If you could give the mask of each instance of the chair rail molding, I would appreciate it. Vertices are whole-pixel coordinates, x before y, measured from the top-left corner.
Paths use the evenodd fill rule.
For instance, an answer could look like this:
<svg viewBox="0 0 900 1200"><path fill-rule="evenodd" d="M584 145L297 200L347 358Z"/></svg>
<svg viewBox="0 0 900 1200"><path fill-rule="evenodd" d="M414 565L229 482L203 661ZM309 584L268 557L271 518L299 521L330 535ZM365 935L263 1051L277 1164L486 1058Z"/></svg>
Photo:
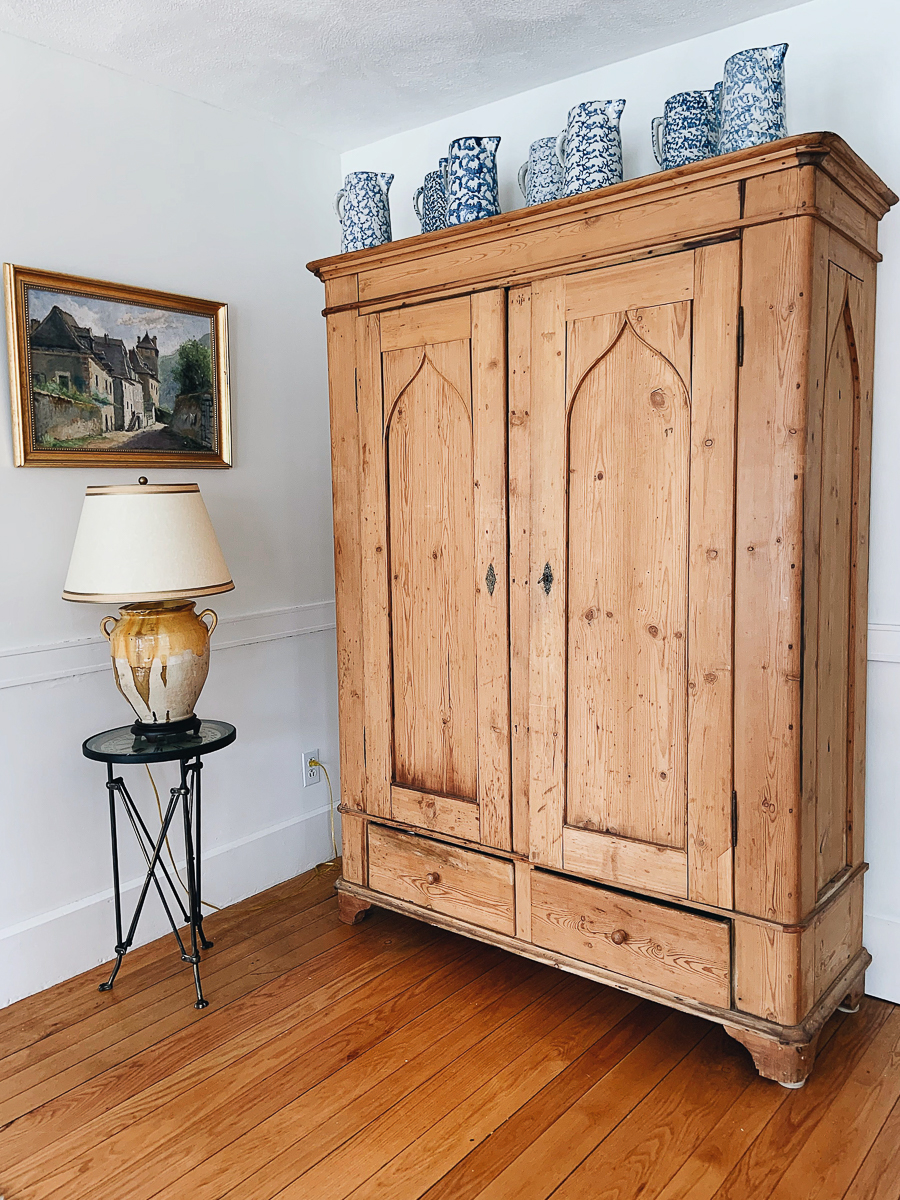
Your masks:
<svg viewBox="0 0 900 1200"><path fill-rule="evenodd" d="M109 653L107 641L99 635L65 640L31 646L0 649L0 689L44 683L102 671L109 669ZM218 636L211 641L211 650L218 651L259 643L294 638L335 628L335 605L333 600L318 602L224 617L220 619ZM898 645L900 645L900 627L898 627Z"/></svg>

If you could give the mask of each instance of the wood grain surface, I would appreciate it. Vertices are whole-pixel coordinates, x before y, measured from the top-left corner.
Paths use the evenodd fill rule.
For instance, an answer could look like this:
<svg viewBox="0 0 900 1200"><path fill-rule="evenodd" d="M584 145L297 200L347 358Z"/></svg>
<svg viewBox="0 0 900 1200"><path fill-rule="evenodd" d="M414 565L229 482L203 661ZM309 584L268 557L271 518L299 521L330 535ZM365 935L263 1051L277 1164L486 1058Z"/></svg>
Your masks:
<svg viewBox="0 0 900 1200"><path fill-rule="evenodd" d="M551 1195L625 1200L898 1200L900 1140L900 1009L868 998L857 1016L836 1015L823 1030L817 1067L805 1089L793 1093L758 1078L744 1049L706 1022L391 914L377 913L329 946L317 931L336 922L333 866L301 877L208 918L216 947L204 957L211 1007L199 1014L192 1007L190 972L177 959L171 938L129 952L113 993L96 992L103 967L0 1012L2 1080L44 1064L44 1090L29 1095L0 1131L0 1190L11 1200L89 1196L98 1200L273 1200L279 1197L389 1197L393 1200L544 1200ZM235 990L217 963L233 963Z"/></svg>

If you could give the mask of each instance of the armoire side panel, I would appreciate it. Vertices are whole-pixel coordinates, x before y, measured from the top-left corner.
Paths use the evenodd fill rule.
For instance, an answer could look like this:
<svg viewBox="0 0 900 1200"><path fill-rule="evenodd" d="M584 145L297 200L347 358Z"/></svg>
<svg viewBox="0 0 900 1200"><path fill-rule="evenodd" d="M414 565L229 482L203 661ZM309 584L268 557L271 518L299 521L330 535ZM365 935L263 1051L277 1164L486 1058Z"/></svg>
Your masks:
<svg viewBox="0 0 900 1200"><path fill-rule="evenodd" d="M821 564L819 579L817 690L817 894L848 865L848 799L851 777L850 687L851 683L851 610L855 496L858 485L858 433L860 410L858 351L848 292L850 277L833 263L828 266L827 344L824 376L821 463L819 552Z"/></svg>
<svg viewBox="0 0 900 1200"><path fill-rule="evenodd" d="M363 612L359 523L359 439L357 413L355 314L349 310L328 317L328 370L331 417L336 627L340 755L341 800L346 808L365 810ZM358 297L356 275L329 283L327 290L329 304L352 302Z"/></svg>

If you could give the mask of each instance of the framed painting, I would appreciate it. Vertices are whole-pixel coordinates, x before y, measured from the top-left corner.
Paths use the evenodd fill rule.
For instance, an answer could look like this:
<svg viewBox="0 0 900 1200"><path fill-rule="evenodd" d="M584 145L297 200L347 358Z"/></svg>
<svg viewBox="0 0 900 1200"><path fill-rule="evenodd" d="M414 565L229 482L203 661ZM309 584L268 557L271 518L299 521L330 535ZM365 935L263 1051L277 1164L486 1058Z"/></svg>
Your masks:
<svg viewBox="0 0 900 1200"><path fill-rule="evenodd" d="M14 455L16 466L230 467L231 443L226 304L7 264L4 268L9 350Z"/></svg>

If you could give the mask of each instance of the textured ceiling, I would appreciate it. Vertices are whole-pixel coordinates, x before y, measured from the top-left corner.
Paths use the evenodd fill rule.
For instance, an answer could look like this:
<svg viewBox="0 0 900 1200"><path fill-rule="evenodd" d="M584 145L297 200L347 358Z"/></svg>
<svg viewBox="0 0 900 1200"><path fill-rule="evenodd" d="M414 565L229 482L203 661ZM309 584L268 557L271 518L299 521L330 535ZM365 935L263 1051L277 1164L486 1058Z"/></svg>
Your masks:
<svg viewBox="0 0 900 1200"><path fill-rule="evenodd" d="M0 29L226 108L263 115L306 135L345 150L473 106L792 5L790 0L465 0L0 0Z"/></svg>

